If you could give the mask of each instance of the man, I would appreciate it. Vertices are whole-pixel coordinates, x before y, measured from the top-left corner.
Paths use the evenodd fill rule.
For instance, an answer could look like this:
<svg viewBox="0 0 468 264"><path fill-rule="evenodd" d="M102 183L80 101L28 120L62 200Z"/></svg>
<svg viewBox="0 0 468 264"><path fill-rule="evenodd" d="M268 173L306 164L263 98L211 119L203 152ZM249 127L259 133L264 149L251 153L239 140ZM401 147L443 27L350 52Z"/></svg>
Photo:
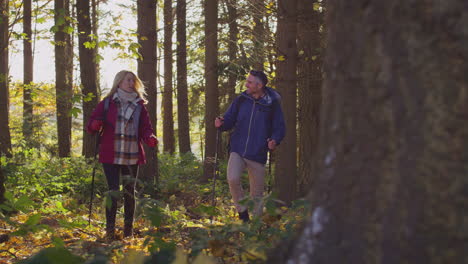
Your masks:
<svg viewBox="0 0 468 264"><path fill-rule="evenodd" d="M268 150L273 151L277 145L279 145L285 134L285 124L280 103L281 96L273 89L266 86L268 80L264 72L252 70L246 80L246 90L234 100L223 117L219 117L215 119L215 126L223 131L234 129L230 139L230 153L227 170L227 177L231 194L236 208L239 214L239 218L245 222L249 221L249 214L247 208L238 202L244 198L244 193L242 188L240 179L243 171L246 167L249 175L250 194L255 203L253 215L258 216L262 213L262 208L261 199L263 195L265 180L265 164L267 160L267 154Z"/></svg>

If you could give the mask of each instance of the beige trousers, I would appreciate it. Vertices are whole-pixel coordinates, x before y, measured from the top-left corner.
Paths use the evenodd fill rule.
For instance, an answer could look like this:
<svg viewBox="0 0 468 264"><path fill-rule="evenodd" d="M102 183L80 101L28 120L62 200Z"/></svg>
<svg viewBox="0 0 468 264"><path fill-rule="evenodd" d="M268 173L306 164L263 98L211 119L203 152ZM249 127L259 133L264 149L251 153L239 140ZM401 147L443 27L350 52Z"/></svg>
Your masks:
<svg viewBox="0 0 468 264"><path fill-rule="evenodd" d="M245 198L244 195L244 191L241 184L241 177L245 168L247 168L249 179L250 196L254 202L254 210L253 212L254 216L260 216L263 209L261 200L263 196L265 180L265 165L254 161L243 158L237 153L231 151L228 163L227 172L227 178L231 194L236 208L238 212L242 212L247 209L245 205L240 205L239 201Z"/></svg>

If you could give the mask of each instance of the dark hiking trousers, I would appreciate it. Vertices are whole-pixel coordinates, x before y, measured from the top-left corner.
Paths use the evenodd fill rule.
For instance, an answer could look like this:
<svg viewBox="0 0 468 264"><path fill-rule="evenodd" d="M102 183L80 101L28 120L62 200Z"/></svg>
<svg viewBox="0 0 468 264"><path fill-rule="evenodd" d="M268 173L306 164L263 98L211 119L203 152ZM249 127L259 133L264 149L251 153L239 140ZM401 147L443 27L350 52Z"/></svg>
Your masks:
<svg viewBox="0 0 468 264"><path fill-rule="evenodd" d="M133 223L135 208L135 188L138 172L138 165L127 165L109 164L103 163L103 166L109 189L110 204L106 201L106 232L109 234L113 234L115 230L116 215L117 209L117 203L120 196L119 189L120 175L122 175L122 179L124 202L124 236L131 236L133 231Z"/></svg>

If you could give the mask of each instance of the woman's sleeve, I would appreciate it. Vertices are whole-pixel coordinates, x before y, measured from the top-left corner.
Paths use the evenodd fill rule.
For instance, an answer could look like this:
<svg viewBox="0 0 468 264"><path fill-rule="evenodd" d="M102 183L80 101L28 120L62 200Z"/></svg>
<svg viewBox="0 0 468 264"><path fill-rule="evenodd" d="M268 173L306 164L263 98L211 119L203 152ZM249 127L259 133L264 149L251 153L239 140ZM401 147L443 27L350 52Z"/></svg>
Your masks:
<svg viewBox="0 0 468 264"><path fill-rule="evenodd" d="M139 135L142 140L146 141L150 136L154 134L154 130L153 130L148 111L147 110L145 106L143 104L142 109L140 116Z"/></svg>
<svg viewBox="0 0 468 264"><path fill-rule="evenodd" d="M100 101L92 113L88 121L86 126L86 130L87 132L92 134L96 132L98 132L91 129L91 124L93 120L104 120L103 113L104 115L104 100Z"/></svg>

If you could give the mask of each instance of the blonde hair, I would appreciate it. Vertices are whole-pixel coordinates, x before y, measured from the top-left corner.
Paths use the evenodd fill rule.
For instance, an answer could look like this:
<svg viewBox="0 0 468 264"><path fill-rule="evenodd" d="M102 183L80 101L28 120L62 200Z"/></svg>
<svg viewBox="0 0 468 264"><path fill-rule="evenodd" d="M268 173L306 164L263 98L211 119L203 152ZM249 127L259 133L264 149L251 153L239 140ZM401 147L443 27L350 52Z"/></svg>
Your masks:
<svg viewBox="0 0 468 264"><path fill-rule="evenodd" d="M107 95L106 97L110 97L115 93L117 92L117 89L119 85L125 77L127 74L131 74L133 77L135 81L135 85L134 89L138 96L144 100L145 100L145 97L143 97L145 94L144 89L144 85L140 78L134 73L130 71L126 70L121 70L123 71L118 72L114 78L113 85L110 91Z"/></svg>

